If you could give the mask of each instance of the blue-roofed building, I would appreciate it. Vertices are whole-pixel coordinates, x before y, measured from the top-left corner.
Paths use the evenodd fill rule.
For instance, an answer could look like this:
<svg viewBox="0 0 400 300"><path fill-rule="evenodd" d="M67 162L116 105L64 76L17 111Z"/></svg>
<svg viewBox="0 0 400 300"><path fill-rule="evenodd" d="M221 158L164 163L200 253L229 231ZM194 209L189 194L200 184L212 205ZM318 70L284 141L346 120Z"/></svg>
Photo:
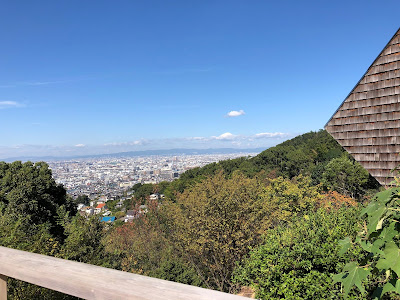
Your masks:
<svg viewBox="0 0 400 300"><path fill-rule="evenodd" d="M111 223L115 221L116 217L114 216L105 216L107 217L103 217L99 220L101 220L101 222Z"/></svg>

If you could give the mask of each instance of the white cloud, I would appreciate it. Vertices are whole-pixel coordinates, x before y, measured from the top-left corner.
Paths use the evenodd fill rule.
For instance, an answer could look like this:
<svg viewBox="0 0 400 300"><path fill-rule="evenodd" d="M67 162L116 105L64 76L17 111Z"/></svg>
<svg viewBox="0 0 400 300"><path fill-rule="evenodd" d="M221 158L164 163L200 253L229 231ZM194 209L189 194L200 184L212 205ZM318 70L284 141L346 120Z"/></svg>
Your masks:
<svg viewBox="0 0 400 300"><path fill-rule="evenodd" d="M212 137L215 139L220 140L231 140L237 137L238 137L238 136L231 133L229 132L225 132L227 133L224 133L219 136Z"/></svg>
<svg viewBox="0 0 400 300"><path fill-rule="evenodd" d="M67 83L75 80L56 80L54 81L35 81L23 82L19 83L20 85L35 86L49 85L54 84L63 83Z"/></svg>
<svg viewBox="0 0 400 300"><path fill-rule="evenodd" d="M206 138L202 137L194 137L191 139L196 140L203 140Z"/></svg>
<svg viewBox="0 0 400 300"><path fill-rule="evenodd" d="M137 140L130 142L129 145L142 145L146 143L144 140Z"/></svg>
<svg viewBox="0 0 400 300"><path fill-rule="evenodd" d="M237 144L239 140L245 141L252 142L259 139L265 139L282 138L287 137L290 135L287 133L276 132L272 133L266 132L254 134L252 135L236 135L229 132L227 132L218 136L204 137L191 137L185 138L186 140L191 141L210 141L214 140L227 141L227 140L232 141L236 141ZM179 140L181 139L176 139Z"/></svg>
<svg viewBox="0 0 400 300"><path fill-rule="evenodd" d="M43 80L25 81L16 82L4 84L0 84L0 88L12 88L30 86L44 86L48 85L57 84L67 83L83 81L97 79L94 77L75 77L77 78L73 78L58 80L49 80L41 81Z"/></svg>
<svg viewBox="0 0 400 300"><path fill-rule="evenodd" d="M35 86L47 85L55 83L59 83L57 82L27 82L26 85Z"/></svg>
<svg viewBox="0 0 400 300"><path fill-rule="evenodd" d="M245 112L242 110L238 111L231 111L227 113L227 117L237 117L243 115L245 115Z"/></svg>
<svg viewBox="0 0 400 300"><path fill-rule="evenodd" d="M15 101L0 101L0 109L13 108L19 107L23 107L24 105Z"/></svg>
<svg viewBox="0 0 400 300"><path fill-rule="evenodd" d="M74 146L76 147L85 147L85 144L78 144L76 145Z"/></svg>
<svg viewBox="0 0 400 300"><path fill-rule="evenodd" d="M184 139L188 140L191 141L191 140L198 141L205 141L209 140L209 139L205 137L201 137L197 136L198 137L188 137Z"/></svg>
<svg viewBox="0 0 400 300"><path fill-rule="evenodd" d="M18 82L7 84L0 85L0 88L12 88L28 86L40 86L53 84L57 83L61 83L64 81L34 81L30 82Z"/></svg>
<svg viewBox="0 0 400 300"><path fill-rule="evenodd" d="M140 140L138 140L127 142L118 142L106 143L102 145L104 146L137 146L144 145L148 144L148 141L144 139Z"/></svg>
<svg viewBox="0 0 400 300"><path fill-rule="evenodd" d="M253 136L256 138L273 138L284 137L288 135L287 133L276 132L274 133L264 132L266 133L258 133Z"/></svg>

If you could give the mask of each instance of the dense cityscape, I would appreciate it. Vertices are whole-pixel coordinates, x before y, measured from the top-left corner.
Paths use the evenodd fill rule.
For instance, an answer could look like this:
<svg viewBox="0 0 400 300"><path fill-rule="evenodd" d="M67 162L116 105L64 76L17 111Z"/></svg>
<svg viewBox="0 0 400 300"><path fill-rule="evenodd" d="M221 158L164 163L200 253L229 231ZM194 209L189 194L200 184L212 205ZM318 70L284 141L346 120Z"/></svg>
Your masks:
<svg viewBox="0 0 400 300"><path fill-rule="evenodd" d="M94 199L100 196L105 196L109 199L114 199L120 196L128 189L137 183L158 183L162 181L171 181L179 177L179 175L189 169L202 166L211 163L243 156L253 156L258 153L235 153L233 154L213 154L191 155L167 156L150 156L115 158L92 158L61 161L54 161L48 162L54 177L57 182L63 184L71 196L86 195L90 198Z"/></svg>

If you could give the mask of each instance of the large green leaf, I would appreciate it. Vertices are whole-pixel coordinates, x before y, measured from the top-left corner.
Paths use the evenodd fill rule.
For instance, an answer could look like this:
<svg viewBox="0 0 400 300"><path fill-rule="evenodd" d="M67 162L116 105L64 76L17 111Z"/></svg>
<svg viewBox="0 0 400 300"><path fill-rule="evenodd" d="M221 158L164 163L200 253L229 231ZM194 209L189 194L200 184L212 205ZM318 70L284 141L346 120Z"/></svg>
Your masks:
<svg viewBox="0 0 400 300"><path fill-rule="evenodd" d="M362 216L366 214L367 215L369 215L375 211L376 211L376 210L379 205L376 201L374 201L372 202L360 212L360 216Z"/></svg>
<svg viewBox="0 0 400 300"><path fill-rule="evenodd" d="M400 281L398 280L394 279L388 282L383 286L382 295L388 292L394 292L400 294Z"/></svg>
<svg viewBox="0 0 400 300"><path fill-rule="evenodd" d="M378 300L383 298L381 297L386 293L394 292L398 294L400 294L400 281L396 279L393 279L388 282L382 287L378 287L374 292L372 295L372 299L374 300Z"/></svg>
<svg viewBox="0 0 400 300"><path fill-rule="evenodd" d="M376 196L377 200L381 202L386 202L392 198L393 194L396 194L400 192L400 188L396 187L394 188L388 189L384 191L377 193Z"/></svg>
<svg viewBox="0 0 400 300"><path fill-rule="evenodd" d="M381 220L387 209L385 206L380 206L374 211L369 214L368 222L367 229L368 227L368 232L371 233L381 228L378 228L379 221Z"/></svg>
<svg viewBox="0 0 400 300"><path fill-rule="evenodd" d="M343 286L346 297L347 296L354 285L358 287L359 290L363 293L365 293L365 290L362 284L362 281L367 279L368 275L371 273L370 270L359 267L356 262L352 262L350 263L349 263L344 267L343 272L333 276L334 283L335 282L341 282Z"/></svg>
<svg viewBox="0 0 400 300"><path fill-rule="evenodd" d="M380 234L380 239L381 239L385 242L389 242L393 240L393 238L399 234L398 230L396 228L396 224L395 222L391 222L388 226L383 229Z"/></svg>
<svg viewBox="0 0 400 300"><path fill-rule="evenodd" d="M373 253L374 255L379 254L383 254L383 251L379 249L382 245L381 240L377 240L376 242L372 243L371 243L367 241L361 241L363 240L359 241L359 244L365 251Z"/></svg>
<svg viewBox="0 0 400 300"><path fill-rule="evenodd" d="M400 275L400 250L396 244L392 241L390 241L386 246L384 250L384 257L380 258L377 263L376 267L381 270L386 270L390 269L394 271L399 277Z"/></svg>
<svg viewBox="0 0 400 300"><path fill-rule="evenodd" d="M338 244L341 246L341 250L339 251L339 255L342 255L347 252L347 251L351 246L351 241L350 237L347 237L342 240L339 240Z"/></svg>

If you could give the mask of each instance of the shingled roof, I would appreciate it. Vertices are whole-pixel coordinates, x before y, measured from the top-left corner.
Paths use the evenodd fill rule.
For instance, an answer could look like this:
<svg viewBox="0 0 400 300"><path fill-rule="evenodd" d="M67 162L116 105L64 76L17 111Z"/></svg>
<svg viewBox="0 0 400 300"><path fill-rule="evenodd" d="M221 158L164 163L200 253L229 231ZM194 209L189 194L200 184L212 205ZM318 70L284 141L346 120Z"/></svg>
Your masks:
<svg viewBox="0 0 400 300"><path fill-rule="evenodd" d="M390 172L400 164L400 43L400 29L399 29L366 72L325 126L326 130L373 176L377 179L379 183L385 186L389 185L396 173Z"/></svg>

